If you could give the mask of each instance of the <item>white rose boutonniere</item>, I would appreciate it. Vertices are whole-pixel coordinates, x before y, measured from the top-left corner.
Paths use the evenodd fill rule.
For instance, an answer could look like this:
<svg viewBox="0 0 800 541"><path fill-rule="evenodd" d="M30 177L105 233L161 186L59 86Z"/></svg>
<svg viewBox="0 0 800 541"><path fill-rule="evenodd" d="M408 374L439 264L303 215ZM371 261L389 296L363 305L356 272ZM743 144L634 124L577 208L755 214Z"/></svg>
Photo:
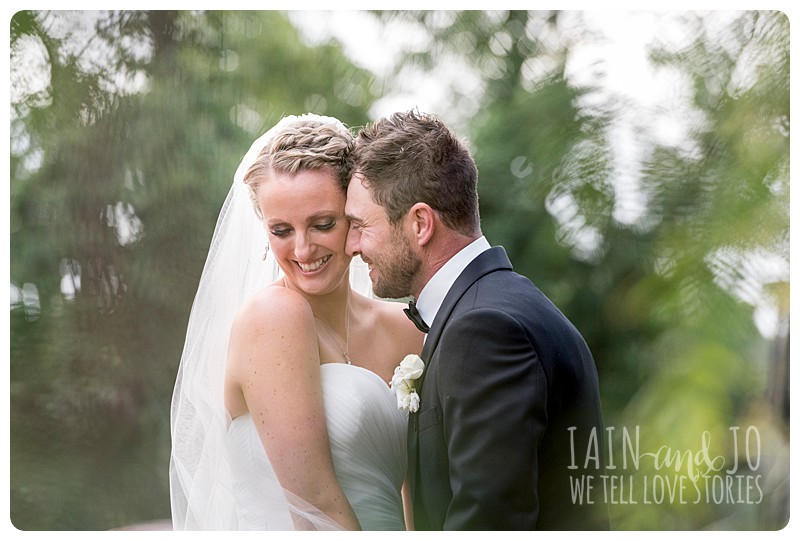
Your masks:
<svg viewBox="0 0 800 541"><path fill-rule="evenodd" d="M419 356L414 354L408 354L401 362L399 366L395 368L394 374L389 385L396 395L398 408L405 411L412 412L416 412L419 407L420 399L416 389L416 380L420 378L425 368L425 364Z"/></svg>

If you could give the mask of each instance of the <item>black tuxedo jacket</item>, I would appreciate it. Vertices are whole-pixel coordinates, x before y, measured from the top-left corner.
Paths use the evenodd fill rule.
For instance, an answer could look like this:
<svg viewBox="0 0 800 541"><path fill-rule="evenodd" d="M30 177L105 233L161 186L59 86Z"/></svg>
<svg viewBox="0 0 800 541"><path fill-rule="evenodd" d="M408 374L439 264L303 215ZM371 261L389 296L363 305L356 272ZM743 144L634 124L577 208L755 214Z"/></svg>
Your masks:
<svg viewBox="0 0 800 541"><path fill-rule="evenodd" d="M608 529L608 513L602 499L602 423L596 366L584 339L572 324L528 279L514 272L503 247L493 247L480 255L468 265L448 292L428 334L422 355L427 368L417 384L421 406L409 419L409 476L416 530ZM594 475L593 505L572 503L570 479ZM598 461L594 461L595 447L591 447L589 467L584 470L592 429L597 439Z"/></svg>

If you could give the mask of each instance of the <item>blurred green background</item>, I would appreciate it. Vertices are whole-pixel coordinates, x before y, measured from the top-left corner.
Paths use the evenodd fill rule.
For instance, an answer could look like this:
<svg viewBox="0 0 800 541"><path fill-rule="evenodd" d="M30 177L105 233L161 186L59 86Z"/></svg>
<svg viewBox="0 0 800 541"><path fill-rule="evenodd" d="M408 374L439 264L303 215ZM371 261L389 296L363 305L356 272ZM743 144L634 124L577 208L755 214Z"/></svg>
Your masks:
<svg viewBox="0 0 800 541"><path fill-rule="evenodd" d="M470 141L479 167L483 229L492 244L505 245L517 271L529 276L583 332L597 361L615 485L625 487L605 496L616 529L780 529L789 519L789 20L780 12L644 13L614 28L648 33L641 65L629 65L624 78L600 57L612 45L592 20L630 17L623 12L454 11L358 13L365 25L349 27L350 45L337 38L337 13L201 11L18 12L10 19L10 519L20 530L102 530L169 517L169 408L188 315L215 222L238 162L250 143L283 115L309 111L336 116L355 129L383 113L419 106L410 93L439 99L436 113ZM415 35L412 46L397 46L380 70L355 62L346 50L370 47L370 34L389 44L398 35ZM701 491L670 499L663 486L702 470ZM640 433L639 464L621 462L637 426ZM724 469L708 470L701 450L724 461ZM686 461L658 463L669 451ZM602 484L592 494L603 500Z"/></svg>

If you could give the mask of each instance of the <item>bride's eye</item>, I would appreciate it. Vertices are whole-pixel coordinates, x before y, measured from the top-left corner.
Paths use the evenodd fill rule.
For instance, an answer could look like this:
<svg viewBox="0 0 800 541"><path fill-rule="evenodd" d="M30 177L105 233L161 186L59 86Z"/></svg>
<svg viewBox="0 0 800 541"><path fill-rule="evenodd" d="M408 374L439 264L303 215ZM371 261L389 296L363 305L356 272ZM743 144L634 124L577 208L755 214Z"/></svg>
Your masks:
<svg viewBox="0 0 800 541"><path fill-rule="evenodd" d="M290 229L271 229L271 234L277 237L284 237L288 235L291 231Z"/></svg>
<svg viewBox="0 0 800 541"><path fill-rule="evenodd" d="M321 231L328 231L334 228L336 224L336 220L330 220L332 221L316 225L315 228Z"/></svg>

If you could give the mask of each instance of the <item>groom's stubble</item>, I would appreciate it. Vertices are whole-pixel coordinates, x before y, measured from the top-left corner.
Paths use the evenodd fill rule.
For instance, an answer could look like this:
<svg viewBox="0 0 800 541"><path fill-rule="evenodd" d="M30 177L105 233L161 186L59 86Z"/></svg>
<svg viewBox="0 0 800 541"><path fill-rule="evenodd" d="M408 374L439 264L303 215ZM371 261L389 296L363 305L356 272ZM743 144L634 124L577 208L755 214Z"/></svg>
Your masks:
<svg viewBox="0 0 800 541"><path fill-rule="evenodd" d="M399 227L390 226L391 230L389 243L384 248L380 254L374 255L370 259L372 266L378 270L378 276L373 285L373 293L380 298L393 299L411 296L411 286L420 271L422 263L418 256L414 253L407 238Z"/></svg>

